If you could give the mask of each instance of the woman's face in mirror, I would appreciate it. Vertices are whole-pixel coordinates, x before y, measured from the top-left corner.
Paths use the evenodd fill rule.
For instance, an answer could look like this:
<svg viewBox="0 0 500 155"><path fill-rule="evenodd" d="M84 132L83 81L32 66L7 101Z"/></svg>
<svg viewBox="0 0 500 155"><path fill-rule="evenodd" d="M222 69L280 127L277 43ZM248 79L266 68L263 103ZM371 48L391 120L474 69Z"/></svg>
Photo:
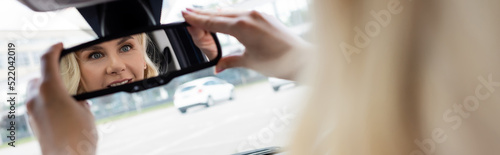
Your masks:
<svg viewBox="0 0 500 155"><path fill-rule="evenodd" d="M105 42L86 48L76 52L77 59L81 74L80 87L81 87L88 92L121 85L144 79L144 73L147 66L145 60L144 61L145 48L139 41L138 35L132 35Z"/></svg>

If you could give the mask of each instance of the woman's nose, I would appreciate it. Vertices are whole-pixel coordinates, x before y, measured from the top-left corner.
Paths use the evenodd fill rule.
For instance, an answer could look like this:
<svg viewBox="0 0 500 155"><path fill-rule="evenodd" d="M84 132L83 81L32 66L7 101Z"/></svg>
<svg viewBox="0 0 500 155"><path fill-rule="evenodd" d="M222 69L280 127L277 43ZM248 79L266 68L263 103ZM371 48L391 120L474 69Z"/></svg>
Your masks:
<svg viewBox="0 0 500 155"><path fill-rule="evenodd" d="M119 74L124 71L125 71L126 67L123 61L118 57L116 57L110 56L109 63L106 70L107 74Z"/></svg>

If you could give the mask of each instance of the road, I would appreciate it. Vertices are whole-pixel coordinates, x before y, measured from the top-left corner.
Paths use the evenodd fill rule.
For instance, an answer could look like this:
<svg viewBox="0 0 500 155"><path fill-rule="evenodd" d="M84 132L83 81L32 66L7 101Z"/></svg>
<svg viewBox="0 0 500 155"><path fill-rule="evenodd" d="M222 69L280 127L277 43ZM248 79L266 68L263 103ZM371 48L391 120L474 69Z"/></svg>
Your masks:
<svg viewBox="0 0 500 155"><path fill-rule="evenodd" d="M235 90L235 99L231 101L220 102L209 108L197 107L188 110L187 114L182 114L173 107L156 110L131 117L99 125L98 130L99 135L98 154L103 155L134 155L138 154L153 155L164 155L177 154L188 155L211 154L230 154L248 150L271 146L284 146L290 133L291 129L296 118L298 106L301 101L301 97L306 88L301 87L290 87L282 89L278 92L273 91L267 82L262 82L241 87ZM41 154L36 140L13 148L0 148L0 154L18 154L22 155Z"/></svg>

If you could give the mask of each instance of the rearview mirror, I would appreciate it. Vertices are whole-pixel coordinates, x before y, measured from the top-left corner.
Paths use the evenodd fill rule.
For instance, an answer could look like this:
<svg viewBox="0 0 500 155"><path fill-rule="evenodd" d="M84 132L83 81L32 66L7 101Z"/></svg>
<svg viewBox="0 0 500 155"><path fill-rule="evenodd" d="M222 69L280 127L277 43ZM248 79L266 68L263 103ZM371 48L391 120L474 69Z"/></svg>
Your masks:
<svg viewBox="0 0 500 155"><path fill-rule="evenodd" d="M60 70L63 81L69 93L73 95L75 99L82 100L114 93L119 91L132 92L136 92L167 84L171 80L176 77L213 66L217 63L221 56L221 48L218 39L214 33L203 32L202 30L188 31L189 27L188 23L175 23L171 24L148 27L143 29L105 37L63 50L60 60Z"/></svg>

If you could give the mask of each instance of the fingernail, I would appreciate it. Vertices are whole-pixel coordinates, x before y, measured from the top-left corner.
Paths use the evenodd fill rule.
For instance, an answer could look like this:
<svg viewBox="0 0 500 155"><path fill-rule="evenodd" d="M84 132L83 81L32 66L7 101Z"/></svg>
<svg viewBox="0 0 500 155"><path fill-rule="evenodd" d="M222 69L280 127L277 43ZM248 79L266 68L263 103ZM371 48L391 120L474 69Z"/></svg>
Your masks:
<svg viewBox="0 0 500 155"><path fill-rule="evenodd" d="M186 8L186 10L192 12L194 10L191 8Z"/></svg>

